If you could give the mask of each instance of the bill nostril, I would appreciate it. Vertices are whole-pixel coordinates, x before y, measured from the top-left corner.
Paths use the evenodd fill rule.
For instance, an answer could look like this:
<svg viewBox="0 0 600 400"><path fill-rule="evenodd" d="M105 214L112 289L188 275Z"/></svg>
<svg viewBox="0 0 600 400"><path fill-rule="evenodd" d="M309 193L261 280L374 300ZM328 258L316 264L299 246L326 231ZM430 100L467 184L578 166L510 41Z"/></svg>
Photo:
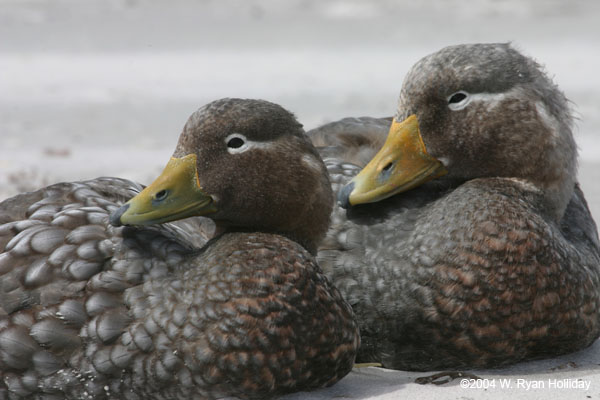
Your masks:
<svg viewBox="0 0 600 400"><path fill-rule="evenodd" d="M157 201L161 201L165 199L168 195L168 190L162 190L158 192L155 195L153 200Z"/></svg>
<svg viewBox="0 0 600 400"><path fill-rule="evenodd" d="M395 165L393 161L388 161L384 166L379 173L376 179L381 183L386 182L389 180L392 174L393 169L394 165Z"/></svg>
<svg viewBox="0 0 600 400"><path fill-rule="evenodd" d="M388 162L382 169L382 172L387 172L392 168L393 164L392 162Z"/></svg>

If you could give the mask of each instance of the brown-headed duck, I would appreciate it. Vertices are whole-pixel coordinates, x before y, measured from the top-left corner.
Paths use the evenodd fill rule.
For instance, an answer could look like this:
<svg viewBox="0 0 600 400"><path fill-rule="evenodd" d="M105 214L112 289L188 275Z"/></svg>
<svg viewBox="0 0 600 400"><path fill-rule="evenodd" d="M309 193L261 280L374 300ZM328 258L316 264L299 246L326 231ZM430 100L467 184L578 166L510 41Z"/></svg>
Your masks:
<svg viewBox="0 0 600 400"><path fill-rule="evenodd" d="M0 398L194 399L230 396L260 399L334 384L352 369L360 336L351 308L322 272L314 257L318 243L327 231L333 196L324 164L294 116L276 104L258 100L222 99L200 108L188 119L174 153L160 178L139 193L142 187L127 181L111 178L53 185L33 193L19 195L0 204ZM123 226L160 223L195 215L203 215L215 222L218 234L207 242L202 221L191 219L183 225Z"/></svg>
<svg viewBox="0 0 600 400"><path fill-rule="evenodd" d="M597 229L576 179L577 153L572 131L573 121L567 99L536 62L518 52L510 44L473 44L447 47L418 61L405 78L393 123L383 119L347 119L324 126L308 133L322 149L340 205L349 209L334 208L331 228L319 250L318 262L353 307L359 321L362 343L356 360L360 362L380 362L387 368L414 370L497 367L529 359L549 357L578 350L590 345L600 334L600 250ZM371 161L358 173L370 157Z"/></svg>

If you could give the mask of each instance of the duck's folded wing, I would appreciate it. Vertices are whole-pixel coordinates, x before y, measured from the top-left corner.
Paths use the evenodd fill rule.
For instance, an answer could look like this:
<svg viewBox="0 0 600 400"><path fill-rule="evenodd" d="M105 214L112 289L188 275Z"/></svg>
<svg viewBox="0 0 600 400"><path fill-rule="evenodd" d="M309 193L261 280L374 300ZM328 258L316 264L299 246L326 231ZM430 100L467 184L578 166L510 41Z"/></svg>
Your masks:
<svg viewBox="0 0 600 400"><path fill-rule="evenodd" d="M103 343L108 343L122 333L130 318L122 296L126 289L142 283L150 277L160 277L179 267L181 261L197 250L207 239L188 230L200 226L204 221L192 220L176 225L169 224L141 229L135 228L114 228L108 222L110 213L140 190L141 186L128 181L114 178L99 178L92 181L56 184L35 192L19 195L0 203L0 369L7 379L14 377L7 385L16 390L24 384L17 375L11 375L10 371L29 371L35 374L48 375L65 367L69 359L83 350L82 328Z"/></svg>
<svg viewBox="0 0 600 400"><path fill-rule="evenodd" d="M359 118L346 118L320 126L307 132L313 143L318 149L323 158L337 158L340 162L353 164L362 168L374 156L384 143L388 133L393 118L383 118L361 117Z"/></svg>

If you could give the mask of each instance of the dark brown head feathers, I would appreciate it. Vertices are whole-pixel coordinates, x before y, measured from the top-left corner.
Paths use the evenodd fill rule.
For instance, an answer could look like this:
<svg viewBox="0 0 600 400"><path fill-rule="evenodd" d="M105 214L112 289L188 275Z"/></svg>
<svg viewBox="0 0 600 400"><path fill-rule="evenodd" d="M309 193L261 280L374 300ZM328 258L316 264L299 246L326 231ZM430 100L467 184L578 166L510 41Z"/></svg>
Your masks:
<svg viewBox="0 0 600 400"><path fill-rule="evenodd" d="M535 61L519 53L508 44L472 44L447 47L422 59L414 65L406 77L401 92L396 118L400 120L414 113L418 117L423 138L429 153L443 162L449 171L447 179L465 181L480 177L503 177L520 179L543 191L548 213L559 219L572 195L576 172L576 147L571 130L572 120L568 103L564 95Z"/></svg>
<svg viewBox="0 0 600 400"><path fill-rule="evenodd" d="M261 100L221 99L204 106L191 116L185 126L174 155L179 157L192 153L197 155L197 165L200 183L203 189L215 199L218 212L210 216L222 227L228 229L253 229L281 233L301 243L314 254L318 242L326 232L332 205L332 194L325 167L303 130L292 114L276 104Z"/></svg>

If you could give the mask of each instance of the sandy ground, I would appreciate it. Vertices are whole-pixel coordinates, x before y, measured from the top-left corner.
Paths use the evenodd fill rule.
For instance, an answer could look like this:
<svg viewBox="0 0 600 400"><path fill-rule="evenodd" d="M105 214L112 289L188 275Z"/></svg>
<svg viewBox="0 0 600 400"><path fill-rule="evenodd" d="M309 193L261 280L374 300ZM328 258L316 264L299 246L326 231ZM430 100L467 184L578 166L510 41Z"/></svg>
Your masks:
<svg viewBox="0 0 600 400"><path fill-rule="evenodd" d="M404 74L417 59L447 45L469 42L513 41L516 46L542 63L571 100L577 120L576 136L581 154L579 178L595 218L600 221L600 112L600 2L547 0L425 1L390 0L372 1L269 0L175 1L107 0L0 0L0 199L58 181L87 179L99 176L120 176L148 184L167 162L185 119L199 106L220 97L255 97L274 101L295 112L307 129L346 116L383 116L392 115ZM289 399L373 398L386 399L423 397L428 398L600 398L600 341L591 348L556 359L525 363L501 370L471 371L485 380L476 381L473 388L462 388L459 380L440 386L414 384L414 379L427 374L369 368L356 370L334 387L309 394L291 395Z"/></svg>

